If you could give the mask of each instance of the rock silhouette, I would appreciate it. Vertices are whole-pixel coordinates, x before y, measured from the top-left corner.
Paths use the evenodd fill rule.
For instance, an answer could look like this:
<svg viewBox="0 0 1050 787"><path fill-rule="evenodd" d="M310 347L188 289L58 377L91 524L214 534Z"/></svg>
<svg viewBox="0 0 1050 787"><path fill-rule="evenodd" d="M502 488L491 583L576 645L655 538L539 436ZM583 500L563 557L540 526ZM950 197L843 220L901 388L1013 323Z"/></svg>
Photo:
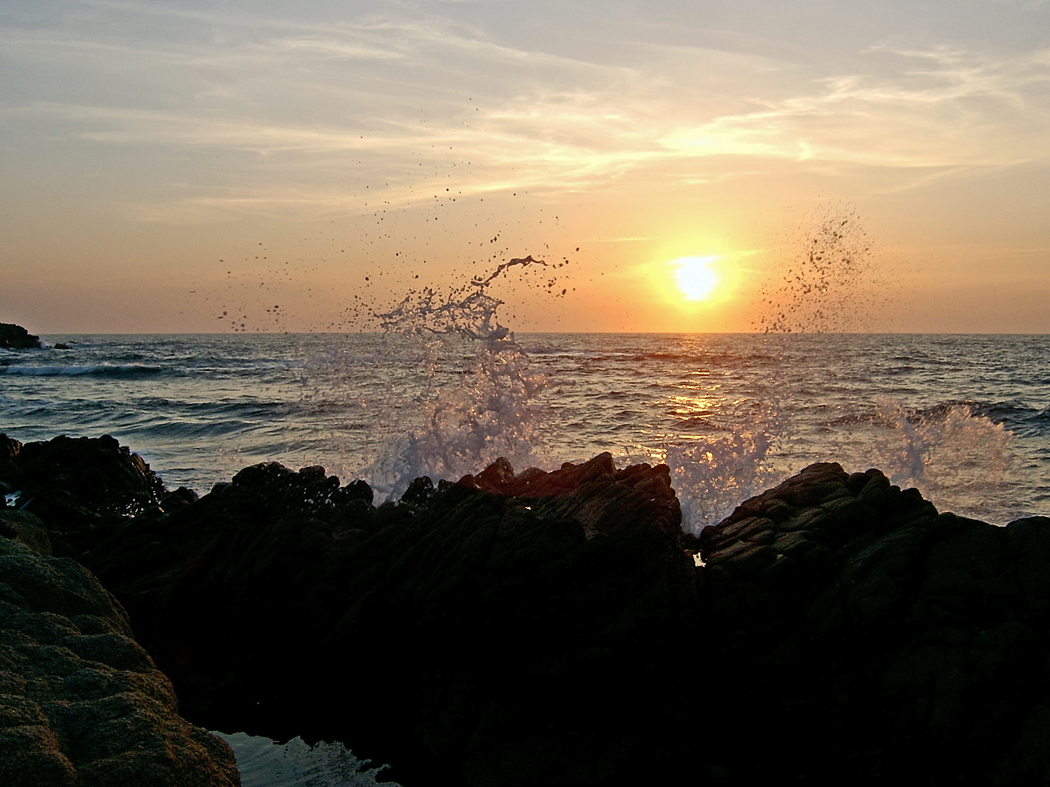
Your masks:
<svg viewBox="0 0 1050 787"><path fill-rule="evenodd" d="M23 443L0 433L0 491L18 491L18 508L39 515L48 530L54 553L59 556L78 557L123 524L127 518L157 506L167 492L162 482L141 458L109 436L94 439L61 436L45 442Z"/></svg>
<svg viewBox="0 0 1050 787"><path fill-rule="evenodd" d="M41 349L41 345L39 337L29 334L27 330L21 326L14 324L0 323L0 348L17 349Z"/></svg>
<svg viewBox="0 0 1050 787"><path fill-rule="evenodd" d="M390 776L404 783L607 785L682 780L704 784L753 784L765 779L881 785L903 773L922 784L1043 784L1050 772L1050 518L1028 518L1001 528L937 511L917 490L900 490L877 470L848 474L836 463L814 464L775 488L742 503L728 519L694 537L681 531L681 513L666 466L616 467L607 453L583 464L517 473L503 460L456 483L417 479L400 499L375 506L371 489L360 480L344 485L317 466L294 471L274 463L252 466L202 497L150 488L153 502L114 528L85 537L47 525L70 543L91 544L77 554L128 610L138 640L173 681L186 719L213 729L342 741L360 756L391 764ZM40 538L40 527L7 525L23 539ZM78 499L90 513L107 504Z"/></svg>
<svg viewBox="0 0 1050 787"><path fill-rule="evenodd" d="M391 775L408 784L445 772L476 782L569 784L646 773L653 760L668 762L686 735L666 706L677 704L679 677L667 659L687 642L695 590L694 561L682 551L679 511L666 467L615 469L608 454L549 475L534 496L501 495L486 490L487 475L458 484L415 482L400 501L373 508L370 489L359 482L343 487L317 467L295 473L275 464L246 468L228 485L169 515L137 522L92 555L92 567L129 609L140 637L176 682L186 716L206 726L285 736L293 734L350 741L355 753L395 765ZM642 727L633 713L644 713L649 720Z"/></svg>

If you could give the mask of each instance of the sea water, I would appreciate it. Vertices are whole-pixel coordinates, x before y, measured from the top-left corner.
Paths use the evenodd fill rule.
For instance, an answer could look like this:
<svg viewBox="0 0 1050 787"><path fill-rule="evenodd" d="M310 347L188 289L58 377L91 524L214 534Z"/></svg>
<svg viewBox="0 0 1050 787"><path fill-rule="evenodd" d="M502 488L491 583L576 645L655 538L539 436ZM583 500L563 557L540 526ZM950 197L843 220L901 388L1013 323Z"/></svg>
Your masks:
<svg viewBox="0 0 1050 787"><path fill-rule="evenodd" d="M1001 524L1024 515L1050 514L1050 336L805 334L511 334L494 343L453 335L384 334L129 335L44 337L71 348L0 352L0 430L23 442L61 435L112 435L145 458L170 488L186 485L202 493L253 462L279 461L293 467L321 464L345 480L364 476L384 495L397 495L417 474L456 479L503 455L519 470L531 465L547 469L609 451L619 463L667 461L692 530L717 522L741 500L815 461L838 461L849 471L879 467L901 486L915 486L939 508Z"/></svg>
<svg viewBox="0 0 1050 787"><path fill-rule="evenodd" d="M689 530L719 522L736 504L814 461L838 461L850 472L879 466L900 486L917 486L938 508L1001 524L1026 515L1050 513L1050 344L1048 336L978 336L834 334L511 334L482 309L473 322L450 325L430 319L436 307L413 302L385 315L388 333L47 336L47 350L0 351L0 431L24 442L61 435L112 435L145 458L171 489L183 485L203 493L249 464L277 460L293 468L321 464L345 480L363 476L383 496L396 496L419 474L453 479L506 455L519 471L529 466L551 468L608 450L620 463L667 461ZM296 787L376 783L376 770L336 743L309 747L297 739L283 745L239 733L229 736L246 787Z"/></svg>

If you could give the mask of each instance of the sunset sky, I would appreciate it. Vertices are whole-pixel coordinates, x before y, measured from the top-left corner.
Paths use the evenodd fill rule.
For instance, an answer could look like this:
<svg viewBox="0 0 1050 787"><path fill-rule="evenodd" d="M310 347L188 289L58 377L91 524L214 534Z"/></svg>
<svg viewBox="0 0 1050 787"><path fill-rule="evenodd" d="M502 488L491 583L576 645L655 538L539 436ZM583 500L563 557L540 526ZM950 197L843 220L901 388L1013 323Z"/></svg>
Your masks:
<svg viewBox="0 0 1050 787"><path fill-rule="evenodd" d="M748 331L823 296L841 315L820 328L913 332L1049 332L1050 324L1050 2L1002 0L918 2L719 1L577 2L143 2L5 0L0 10L0 322L17 322L35 333L357 329L412 287L459 287L509 258L533 255L551 266L523 270L494 285L504 323L523 331ZM820 276L800 261L823 228L842 220L844 237ZM709 273L692 293L680 282L683 269L699 265Z"/></svg>

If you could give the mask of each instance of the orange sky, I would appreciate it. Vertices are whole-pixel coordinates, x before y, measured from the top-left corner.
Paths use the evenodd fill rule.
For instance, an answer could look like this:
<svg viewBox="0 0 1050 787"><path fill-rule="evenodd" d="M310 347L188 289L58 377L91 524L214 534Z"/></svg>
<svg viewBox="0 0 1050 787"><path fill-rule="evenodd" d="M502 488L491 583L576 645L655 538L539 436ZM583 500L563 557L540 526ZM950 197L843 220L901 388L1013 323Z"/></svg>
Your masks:
<svg viewBox="0 0 1050 787"><path fill-rule="evenodd" d="M997 0L927 3L678 3L429 2L251 3L68 2L60 5L12 0L0 17L0 321L18 322L36 333L218 331L242 324L246 330L341 330L370 326L364 317L416 286L455 287L509 258L530 255L567 266L499 284L503 322L520 331L743 331L760 329L786 308L796 329L961 332L1047 332L1050 328L1050 225L1046 192L1050 130L1050 9L1047 4ZM817 325L810 316L816 272L798 263L826 222L848 217L848 236L831 253L852 255L817 278L833 317ZM709 256L718 281L706 300L688 301L675 282L675 258Z"/></svg>

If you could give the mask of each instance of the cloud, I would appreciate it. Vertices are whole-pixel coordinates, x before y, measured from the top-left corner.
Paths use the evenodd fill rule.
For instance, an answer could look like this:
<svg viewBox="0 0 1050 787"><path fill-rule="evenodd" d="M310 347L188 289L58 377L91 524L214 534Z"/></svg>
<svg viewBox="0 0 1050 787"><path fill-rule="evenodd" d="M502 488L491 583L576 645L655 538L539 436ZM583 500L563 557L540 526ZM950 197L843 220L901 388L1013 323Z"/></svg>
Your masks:
<svg viewBox="0 0 1050 787"><path fill-rule="evenodd" d="M297 184L293 203L330 204L334 179L382 179L404 201L439 174L462 191L482 192L514 185L569 191L612 185L631 172L651 170L684 183L703 183L792 161L799 166L878 167L914 171L913 182L971 167L1005 166L1045 158L1050 72L1048 49L1001 57L951 46L908 47L882 43L833 64L792 62L788 50L739 51L673 44L624 45L602 61L513 45L497 32L408 5L376 5L359 17L326 23L94 0L95 18L58 18L49 26L0 28L0 47L35 87L1 100L4 118L41 117L91 146L154 148L158 160L187 148L204 148L236 174L227 191L194 196L168 193L157 198L212 210L225 199L234 211L274 209L273 173L279 171ZM145 19L124 32L108 23L128 13Z"/></svg>

